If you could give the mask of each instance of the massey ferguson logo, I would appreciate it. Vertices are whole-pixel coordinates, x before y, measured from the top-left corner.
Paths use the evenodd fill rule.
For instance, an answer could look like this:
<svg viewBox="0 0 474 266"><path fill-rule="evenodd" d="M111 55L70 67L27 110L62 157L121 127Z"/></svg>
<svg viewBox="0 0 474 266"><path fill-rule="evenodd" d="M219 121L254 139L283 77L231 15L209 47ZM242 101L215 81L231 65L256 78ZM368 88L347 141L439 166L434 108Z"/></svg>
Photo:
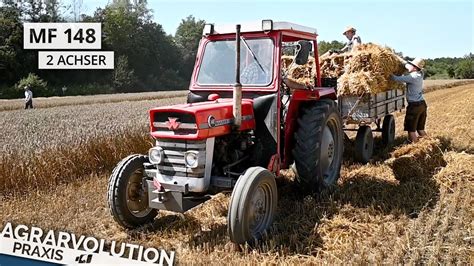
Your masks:
<svg viewBox="0 0 474 266"><path fill-rule="evenodd" d="M168 122L167 120L166 124L168 128L168 129L173 130L177 130L179 127L181 123L179 122L178 121L179 118L168 117Z"/></svg>

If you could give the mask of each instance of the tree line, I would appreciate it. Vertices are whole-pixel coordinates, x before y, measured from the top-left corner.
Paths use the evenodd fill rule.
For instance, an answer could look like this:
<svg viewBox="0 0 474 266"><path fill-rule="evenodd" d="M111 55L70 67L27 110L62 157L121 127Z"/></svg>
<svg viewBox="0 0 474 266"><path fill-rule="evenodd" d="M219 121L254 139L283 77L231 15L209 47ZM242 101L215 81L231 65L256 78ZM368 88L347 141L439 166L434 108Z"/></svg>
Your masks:
<svg viewBox="0 0 474 266"><path fill-rule="evenodd" d="M35 96L62 95L65 91L67 95L168 90L186 89L189 83L198 47L205 21L189 16L181 21L174 36L166 33L160 24L153 20L153 11L148 8L146 0L114 0L105 7L96 9L92 15L82 14L82 0L26 0L22 1L10 0L1 0L0 9L0 98L19 98L24 85L29 85L35 92ZM37 50L23 50L23 22L78 22L102 22L102 49L115 52L115 70L37 70ZM427 60L426 76L442 78L474 78L473 54L461 58L440 58ZM345 44L338 41L320 41L318 45L320 55L332 48L339 49Z"/></svg>

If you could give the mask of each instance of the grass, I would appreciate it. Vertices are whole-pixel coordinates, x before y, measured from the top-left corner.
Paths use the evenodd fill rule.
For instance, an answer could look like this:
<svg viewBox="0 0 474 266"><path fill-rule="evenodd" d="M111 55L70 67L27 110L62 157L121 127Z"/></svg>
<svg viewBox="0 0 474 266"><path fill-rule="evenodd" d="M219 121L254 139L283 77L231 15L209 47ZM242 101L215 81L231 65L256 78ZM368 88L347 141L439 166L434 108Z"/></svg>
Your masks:
<svg viewBox="0 0 474 266"><path fill-rule="evenodd" d="M425 96L429 106L427 130L429 134L442 140L443 157L447 165L425 177L398 181L387 159L406 148L398 147L378 150L370 164L360 165L349 159L345 161L337 188L330 194L302 197L294 188L291 173L284 173L279 180L279 206L276 220L268 237L254 249L246 248L239 252L229 248L226 227L228 195L218 195L210 201L182 215L165 212L152 224L137 230L128 231L121 228L110 218L105 201L107 181L111 166L124 154L146 149L147 142L142 123L146 123L146 118L138 118L118 129L136 135L110 134L106 125L128 121L135 111L139 115L151 105L171 103L142 101L131 103L111 103L103 109L101 105L48 108L35 125L47 118L48 111L54 117L65 111L70 112L69 120L63 117L52 124L75 121L77 128L65 129L45 123L34 130L38 132L25 141L32 144L38 136L41 148L36 165L26 165L23 174L17 174L18 168L3 177L12 179L1 194L0 213L1 220L40 226L44 229L68 230L74 233L176 250L179 263L213 264L230 263L234 264L273 263L298 264L303 263L326 264L402 264L468 264L473 262L473 248L472 223L474 212L472 196L474 188L474 142L471 135L474 130L473 118L474 85L464 85L458 87L430 92ZM397 146L406 139L401 129L404 113L397 113ZM8 127L1 143L11 143L7 136L16 130L8 131L20 112L3 121ZM42 169L36 185L31 185L29 173ZM0 174L16 163L11 155L8 162L1 163ZM111 109L119 113L109 117L106 111ZM71 167L71 172L61 173L63 166ZM104 138L104 135L117 136L117 140ZM79 143L74 136L88 140ZM67 149L57 150L63 142ZM19 192L14 195L7 195L11 190ZM9 149L22 149L20 144ZM97 107L97 111L86 111ZM43 139L39 135L49 135Z"/></svg>

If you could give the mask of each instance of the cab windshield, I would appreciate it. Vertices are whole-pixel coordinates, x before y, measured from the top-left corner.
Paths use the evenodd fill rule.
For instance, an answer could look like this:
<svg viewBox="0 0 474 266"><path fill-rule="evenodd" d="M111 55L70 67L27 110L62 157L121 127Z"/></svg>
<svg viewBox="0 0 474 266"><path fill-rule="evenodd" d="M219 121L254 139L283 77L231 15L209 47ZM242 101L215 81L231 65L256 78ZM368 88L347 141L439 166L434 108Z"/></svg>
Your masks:
<svg viewBox="0 0 474 266"><path fill-rule="evenodd" d="M271 39L267 38L260 38L258 39L242 39L241 43L240 72L241 85L246 86L266 86L271 83L273 71L273 57L274 45ZM197 79L197 83L201 85L233 85L235 82L235 63L236 51L235 40L220 40L207 42Z"/></svg>

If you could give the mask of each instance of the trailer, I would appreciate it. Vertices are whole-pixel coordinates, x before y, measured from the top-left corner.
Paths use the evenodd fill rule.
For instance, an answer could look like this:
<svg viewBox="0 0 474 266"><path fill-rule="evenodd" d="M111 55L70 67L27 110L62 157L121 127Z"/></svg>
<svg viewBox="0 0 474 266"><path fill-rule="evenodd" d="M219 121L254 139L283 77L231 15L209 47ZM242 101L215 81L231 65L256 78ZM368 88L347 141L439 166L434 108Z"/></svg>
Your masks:
<svg viewBox="0 0 474 266"><path fill-rule="evenodd" d="M373 132L382 132L382 141L385 146L389 146L393 143L395 136L395 121L392 113L405 109L405 90L393 89L387 91L374 94L364 94L360 96L354 95L348 95L338 96L338 103L339 111L342 117L345 131L357 131L355 143L355 152L354 156L356 160L363 163L367 163L370 159L373 153ZM349 125L356 125L356 128L348 128ZM375 128L371 127L375 124Z"/></svg>

